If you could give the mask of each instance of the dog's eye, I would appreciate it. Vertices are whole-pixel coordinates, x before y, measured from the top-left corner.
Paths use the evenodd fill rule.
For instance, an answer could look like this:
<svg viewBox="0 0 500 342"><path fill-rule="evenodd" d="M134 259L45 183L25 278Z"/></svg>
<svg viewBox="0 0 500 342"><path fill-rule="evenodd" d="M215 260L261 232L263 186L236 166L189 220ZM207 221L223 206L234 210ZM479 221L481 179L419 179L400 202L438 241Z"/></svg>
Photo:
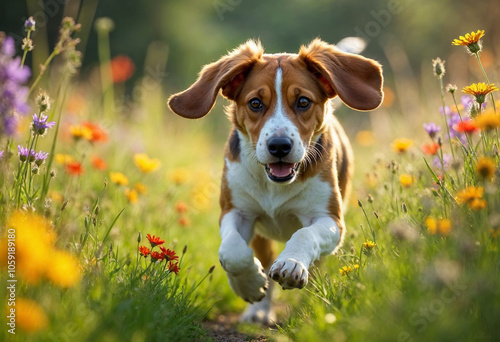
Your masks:
<svg viewBox="0 0 500 342"><path fill-rule="evenodd" d="M255 111L259 111L262 109L263 105L261 100L257 98L254 98L250 100L248 104L251 110Z"/></svg>
<svg viewBox="0 0 500 342"><path fill-rule="evenodd" d="M312 102L311 101L309 98L303 96L298 99L297 104L298 109L303 109L301 110L307 109L309 108Z"/></svg>

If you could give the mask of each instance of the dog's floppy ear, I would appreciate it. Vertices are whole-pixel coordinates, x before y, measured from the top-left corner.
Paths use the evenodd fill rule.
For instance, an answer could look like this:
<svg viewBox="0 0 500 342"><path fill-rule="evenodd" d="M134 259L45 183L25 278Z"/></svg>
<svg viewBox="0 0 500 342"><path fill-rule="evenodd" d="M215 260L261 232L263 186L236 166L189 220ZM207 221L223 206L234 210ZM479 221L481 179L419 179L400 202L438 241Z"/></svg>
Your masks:
<svg viewBox="0 0 500 342"><path fill-rule="evenodd" d="M168 102L170 109L177 114L183 117L193 119L200 118L208 114L212 108L215 102L220 89L222 89L222 94L229 99L234 100L236 92L245 79L246 75L254 64L262 57L263 51L260 41L249 40L225 56L213 63L206 65L201 71L197 80L185 91L172 95Z"/></svg>
<svg viewBox="0 0 500 342"><path fill-rule="evenodd" d="M309 69L318 79L329 98L338 96L346 105L354 109L363 111L376 109L382 103L383 97L383 93L382 89L383 83L382 69L380 64L373 60L357 55L344 52L331 45L324 42L319 39L315 39L307 46L302 46L299 52L299 58L303 60Z"/></svg>

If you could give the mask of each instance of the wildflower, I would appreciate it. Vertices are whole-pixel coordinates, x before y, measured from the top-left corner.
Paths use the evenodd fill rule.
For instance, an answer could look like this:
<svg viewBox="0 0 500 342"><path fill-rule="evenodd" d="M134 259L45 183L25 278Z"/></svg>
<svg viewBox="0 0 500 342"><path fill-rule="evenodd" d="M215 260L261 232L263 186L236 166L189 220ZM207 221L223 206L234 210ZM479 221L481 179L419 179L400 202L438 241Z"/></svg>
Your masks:
<svg viewBox="0 0 500 342"><path fill-rule="evenodd" d="M115 25L112 19L108 17L100 17L95 20L94 27L98 32L109 32L113 30Z"/></svg>
<svg viewBox="0 0 500 342"><path fill-rule="evenodd" d="M46 161L44 160L48 157L49 153L46 153L42 151L41 151L35 154L35 164L38 166L40 166Z"/></svg>
<svg viewBox="0 0 500 342"><path fill-rule="evenodd" d="M466 204L474 210L478 210L486 207L486 201L482 197L485 188L481 187L470 186L465 189L458 192L455 199L460 204Z"/></svg>
<svg viewBox="0 0 500 342"><path fill-rule="evenodd" d="M491 109L475 117L474 122L477 127L484 131L489 131L494 129L500 127L500 114L497 114Z"/></svg>
<svg viewBox="0 0 500 342"><path fill-rule="evenodd" d="M65 165L67 164L75 161L74 157L70 155L57 153L55 156L55 159L58 164Z"/></svg>
<svg viewBox="0 0 500 342"><path fill-rule="evenodd" d="M483 157L478 160L478 162L476 166L476 172L481 178L490 180L494 177L496 169L495 165L495 161L491 158L485 157Z"/></svg>
<svg viewBox="0 0 500 342"><path fill-rule="evenodd" d="M134 204L138 202L139 198L139 196L136 190L127 188L124 191L126 197L128 201L132 204Z"/></svg>
<svg viewBox="0 0 500 342"><path fill-rule="evenodd" d="M347 275L354 270L353 267L349 266L343 266L343 267L339 269L339 273L343 276L346 276Z"/></svg>
<svg viewBox="0 0 500 342"><path fill-rule="evenodd" d="M144 184L139 182L134 185L134 190L139 194L146 194L147 192L147 186Z"/></svg>
<svg viewBox="0 0 500 342"><path fill-rule="evenodd" d="M2 151L4 150L0 151L0 160L3 159L4 155L4 151Z"/></svg>
<svg viewBox="0 0 500 342"><path fill-rule="evenodd" d="M60 251L56 250L51 256L50 260L50 265L47 269L47 278L53 283L58 286L62 288L67 288L75 286L79 282L81 278L80 268L79 267L77 258L68 252L64 251Z"/></svg>
<svg viewBox="0 0 500 342"><path fill-rule="evenodd" d="M403 186L401 187L407 188L411 186L415 181L414 177L412 175L408 174L401 174L399 178L400 184Z"/></svg>
<svg viewBox="0 0 500 342"><path fill-rule="evenodd" d="M172 250L166 248L162 246L159 246L160 250L161 250L164 257L169 261L171 261L178 260L179 258L176 254L176 252Z"/></svg>
<svg viewBox="0 0 500 342"><path fill-rule="evenodd" d="M101 158L97 156L93 156L91 161L92 165L95 169L103 171L107 169L108 167L107 163Z"/></svg>
<svg viewBox="0 0 500 342"><path fill-rule="evenodd" d="M35 160L35 156L36 152L33 150L27 148L20 145L18 145L18 152L19 158L21 162L25 162L27 161L32 162Z"/></svg>
<svg viewBox="0 0 500 342"><path fill-rule="evenodd" d="M152 251L148 248L144 246L139 246L139 250L140 254L146 258L147 258L147 257L151 252Z"/></svg>
<svg viewBox="0 0 500 342"><path fill-rule="evenodd" d="M150 253L152 261L153 259L158 261L159 260L164 260L164 258L165 258L163 254L156 251L154 251Z"/></svg>
<svg viewBox="0 0 500 342"><path fill-rule="evenodd" d="M457 123L458 124L453 125L453 129L458 132L466 133L470 134L474 133L477 129L477 127L474 121L467 119L464 120Z"/></svg>
<svg viewBox="0 0 500 342"><path fill-rule="evenodd" d="M487 203L486 200L478 198L473 198L468 204L470 208L476 211L486 208Z"/></svg>
<svg viewBox="0 0 500 342"><path fill-rule="evenodd" d="M161 166L161 162L157 159L153 158L149 158L146 154L142 153L138 154L134 154L134 160L135 164L139 169L141 172L146 173L150 173L156 171Z"/></svg>
<svg viewBox="0 0 500 342"><path fill-rule="evenodd" d="M441 127L432 122L427 124L423 124L423 126L425 130L432 140L433 139L434 139L437 133L441 131Z"/></svg>
<svg viewBox="0 0 500 342"><path fill-rule="evenodd" d="M451 221L447 219L442 219L436 220L436 219L432 217L428 217L425 221L429 234L434 235L438 234L445 236L449 235L449 234L451 230Z"/></svg>
<svg viewBox="0 0 500 342"><path fill-rule="evenodd" d="M21 47L23 51L31 51L35 48L34 47L32 39L29 39L25 37L22 41L22 45Z"/></svg>
<svg viewBox="0 0 500 342"><path fill-rule="evenodd" d="M179 268L178 263L176 263L174 264L171 260L168 264L168 269L171 273L178 274L179 270L180 272L180 266Z"/></svg>
<svg viewBox="0 0 500 342"><path fill-rule="evenodd" d="M129 57L120 55L113 58L110 65L113 83L119 83L123 82L127 80L132 76L135 71L135 65Z"/></svg>
<svg viewBox="0 0 500 342"><path fill-rule="evenodd" d="M403 138L399 138L401 139L395 139L391 145L393 150L394 151L400 154L404 154L413 143L413 141L409 139Z"/></svg>
<svg viewBox="0 0 500 342"><path fill-rule="evenodd" d="M185 227L187 227L191 225L191 222L189 218L184 216L183 216L178 219L178 221L179 225Z"/></svg>
<svg viewBox="0 0 500 342"><path fill-rule="evenodd" d="M363 130L365 131L360 131L356 134L356 138L355 138L357 143L363 146L370 146L374 144L375 142L375 135L373 131Z"/></svg>
<svg viewBox="0 0 500 342"><path fill-rule="evenodd" d="M83 139L86 140L91 140L92 136L92 131L88 128L83 126L77 125L73 125L68 129L70 129L70 133L75 140Z"/></svg>
<svg viewBox="0 0 500 342"><path fill-rule="evenodd" d="M446 87L446 91L452 94L456 93L457 87L456 85L448 84Z"/></svg>
<svg viewBox="0 0 500 342"><path fill-rule="evenodd" d="M493 83L489 85L484 82L479 82L481 83L475 83L469 86L464 87L461 91L467 94L469 94L475 96L476 102L482 105L485 101L485 96L492 92L500 90L493 84Z"/></svg>
<svg viewBox="0 0 500 342"><path fill-rule="evenodd" d="M108 136L105 130L104 130L98 125L94 123L90 122L82 122L82 127L90 131L90 137L86 139L91 142L106 142L108 138Z"/></svg>
<svg viewBox="0 0 500 342"><path fill-rule="evenodd" d="M177 212L180 214L187 212L188 208L187 204L184 202L180 201L176 203L175 207Z"/></svg>
<svg viewBox="0 0 500 342"><path fill-rule="evenodd" d="M129 184L129 180L128 179L123 173L119 172L111 172L110 174L110 178L112 182L118 185L123 185L125 186Z"/></svg>
<svg viewBox="0 0 500 342"><path fill-rule="evenodd" d="M65 164L65 171L71 175L78 176L82 175L84 172L84 170L81 163L77 161L72 161Z"/></svg>
<svg viewBox="0 0 500 342"><path fill-rule="evenodd" d="M369 250L373 249L376 245L375 242L368 240L367 241L363 243L363 247L365 250Z"/></svg>
<svg viewBox="0 0 500 342"><path fill-rule="evenodd" d="M424 153L430 155L435 155L439 149L440 147L438 143L430 143L428 144L423 144L421 148Z"/></svg>
<svg viewBox="0 0 500 342"><path fill-rule="evenodd" d="M42 114L39 116L36 114L33 115L32 129L35 135L38 135L43 136L46 132L48 128L52 128L56 123L54 121L48 122L47 123L48 118L49 117Z"/></svg>
<svg viewBox="0 0 500 342"><path fill-rule="evenodd" d="M43 309L35 302L29 299L23 298L16 298L15 304L16 312L16 323L19 327L21 329L29 333L35 333L48 327L49 321Z"/></svg>
<svg viewBox="0 0 500 342"><path fill-rule="evenodd" d="M24 27L27 32L34 31L36 30L36 23L33 17L31 15L25 22Z"/></svg>
<svg viewBox="0 0 500 342"><path fill-rule="evenodd" d="M41 114L49 110L50 110L51 105L51 101L48 95L45 91L41 91L40 93L35 100L39 108Z"/></svg>
<svg viewBox="0 0 500 342"><path fill-rule="evenodd" d="M439 156L435 156L433 160L433 165L437 168L444 168L445 170L449 169L450 166L452 161L452 157L450 154L444 153L443 152L442 160Z"/></svg>
<svg viewBox="0 0 500 342"><path fill-rule="evenodd" d="M161 244L165 243L165 240L160 239L160 237L157 237L154 235L147 234L147 238L149 241L152 247L152 248L158 245L163 245Z"/></svg>
<svg viewBox="0 0 500 342"><path fill-rule="evenodd" d="M452 43L452 45L459 46L466 46L468 49L470 53L474 54L480 52L482 47L482 44L480 40L484 35L484 30L478 30L477 32L473 32L465 34L465 36L460 36L459 39L455 39Z"/></svg>
<svg viewBox="0 0 500 342"><path fill-rule="evenodd" d="M437 58L432 60L433 70L434 75L439 78L441 78L444 76L445 72L445 66L444 68L445 61L442 61L439 57Z"/></svg>

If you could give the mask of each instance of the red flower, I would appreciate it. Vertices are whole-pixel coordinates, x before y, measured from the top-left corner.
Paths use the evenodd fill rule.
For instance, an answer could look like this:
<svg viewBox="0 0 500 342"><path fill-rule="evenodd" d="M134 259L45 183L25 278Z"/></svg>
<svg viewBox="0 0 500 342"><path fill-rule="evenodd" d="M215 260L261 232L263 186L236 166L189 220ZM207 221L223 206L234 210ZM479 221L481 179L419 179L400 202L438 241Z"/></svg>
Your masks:
<svg viewBox="0 0 500 342"><path fill-rule="evenodd" d="M84 127L88 128L91 132L91 137L88 141L95 142L103 142L107 141L108 137L106 132L96 124L95 123L87 122L83 122L80 124Z"/></svg>
<svg viewBox="0 0 500 342"><path fill-rule="evenodd" d="M152 247L152 248L158 245L162 245L166 241L159 238L161 237L156 237L155 235L151 236L150 234L147 234L147 238L149 241Z"/></svg>
<svg viewBox="0 0 500 342"><path fill-rule="evenodd" d="M168 264L168 268L170 272L177 274L180 270L179 265L178 267L178 263L176 263L174 264L171 260Z"/></svg>
<svg viewBox="0 0 500 342"><path fill-rule="evenodd" d="M129 57L125 56L115 56L111 61L111 71L113 83L118 83L123 82L129 79L133 74L135 70L135 65Z"/></svg>
<svg viewBox="0 0 500 342"><path fill-rule="evenodd" d="M154 252L151 252L151 258L157 260L164 260L164 256L163 254L156 251L152 251Z"/></svg>
<svg viewBox="0 0 500 342"><path fill-rule="evenodd" d="M106 170L108 166L106 162L104 160L97 156L93 156L92 159L92 165L95 169L100 170Z"/></svg>
<svg viewBox="0 0 500 342"><path fill-rule="evenodd" d="M465 120L460 122L453 127L456 131L460 132L469 133L473 133L478 129L474 122L470 120Z"/></svg>
<svg viewBox="0 0 500 342"><path fill-rule="evenodd" d="M439 144L437 143L428 143L430 144L425 144L421 147L423 152L426 154L432 155L436 154L439 149Z"/></svg>
<svg viewBox="0 0 500 342"><path fill-rule="evenodd" d="M176 260L180 257L177 256L175 251L168 249L162 246L159 247L162 252L162 255L168 259L166 260Z"/></svg>
<svg viewBox="0 0 500 342"><path fill-rule="evenodd" d="M178 222L181 226L186 227L190 226L191 222L189 218L184 216L183 216L178 219Z"/></svg>
<svg viewBox="0 0 500 342"><path fill-rule="evenodd" d="M144 246L139 246L139 250L141 255L145 257L146 257L151 253L150 249Z"/></svg>
<svg viewBox="0 0 500 342"><path fill-rule="evenodd" d="M65 168L66 172L72 175L78 176L83 174L84 172L84 170L81 163L76 161L72 161L65 164Z"/></svg>
<svg viewBox="0 0 500 342"><path fill-rule="evenodd" d="M188 209L187 203L180 201L176 203L176 210L179 214L186 213Z"/></svg>

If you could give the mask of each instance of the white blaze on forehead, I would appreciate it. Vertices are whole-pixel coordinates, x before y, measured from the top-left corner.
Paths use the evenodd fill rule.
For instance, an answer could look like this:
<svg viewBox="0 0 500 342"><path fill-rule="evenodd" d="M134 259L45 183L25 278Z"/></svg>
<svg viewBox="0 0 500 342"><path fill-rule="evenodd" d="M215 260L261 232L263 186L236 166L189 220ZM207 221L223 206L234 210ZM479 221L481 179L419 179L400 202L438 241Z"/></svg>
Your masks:
<svg viewBox="0 0 500 342"><path fill-rule="evenodd" d="M285 106L282 86L283 74L281 67L278 67L276 73L274 85L276 96L276 104L273 111L261 131L257 145L257 158L262 163L267 163L276 159L269 154L267 147L268 140L274 137L289 137L293 142L293 149L287 158L289 162L299 162L303 158L304 150L298 129L294 124L287 116Z"/></svg>

